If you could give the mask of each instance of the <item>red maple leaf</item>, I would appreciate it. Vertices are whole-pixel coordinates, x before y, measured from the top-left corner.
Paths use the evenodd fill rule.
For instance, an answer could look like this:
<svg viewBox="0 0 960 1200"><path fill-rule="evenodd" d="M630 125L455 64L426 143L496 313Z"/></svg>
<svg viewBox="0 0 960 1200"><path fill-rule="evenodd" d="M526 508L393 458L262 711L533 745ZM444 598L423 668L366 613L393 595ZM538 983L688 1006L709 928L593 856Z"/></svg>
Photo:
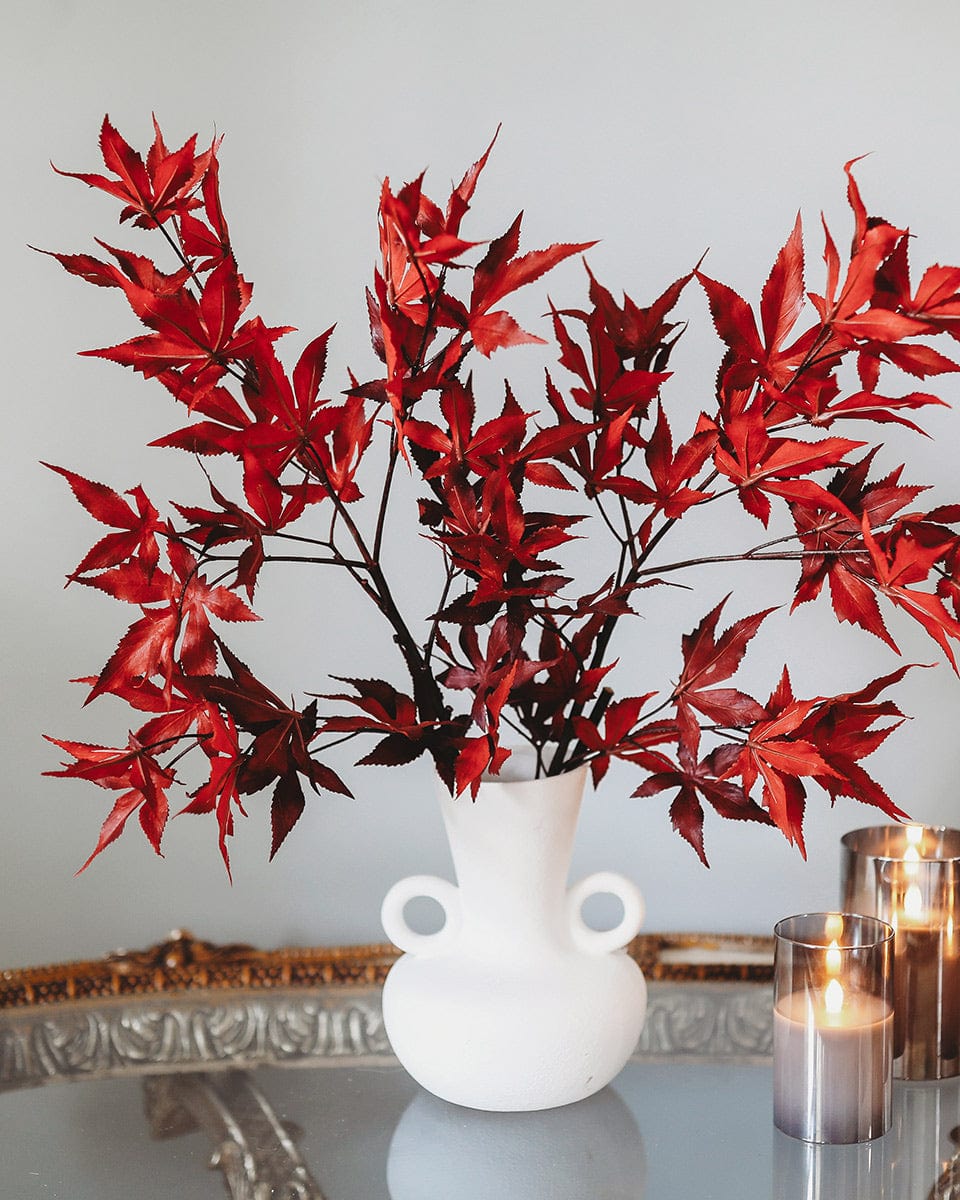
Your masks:
<svg viewBox="0 0 960 1200"><path fill-rule="evenodd" d="M809 369L811 350L820 334L816 328L805 331L791 345L785 345L795 326L804 304L804 261L801 222L798 214L793 230L778 255L763 288L760 303L760 330L750 305L731 288L697 270L697 278L706 292L716 331L730 349L721 369L720 395L750 388L759 381L774 389L791 387L795 382L801 368Z"/></svg>
<svg viewBox="0 0 960 1200"><path fill-rule="evenodd" d="M669 809L673 827L694 849L705 866L709 866L704 847L703 832L704 812L701 800L705 800L724 818L772 824L769 813L753 801L740 786L728 779L718 777L718 757L716 753L698 761L687 745L681 741L678 750L678 763L669 769L655 771L631 794L635 797L645 798L673 788L678 789Z"/></svg>
<svg viewBox="0 0 960 1200"><path fill-rule="evenodd" d="M767 609L739 620L717 636L717 623L728 598L727 596L707 614L694 631L682 638L683 670L671 698L677 707L677 722L681 743L689 746L691 754L697 755L700 736L699 723L691 710L696 710L714 722L727 727L741 727L755 723L766 715L766 710L753 698L736 688L713 686L729 678L738 670L748 644L772 609Z"/></svg>
<svg viewBox="0 0 960 1200"><path fill-rule="evenodd" d="M129 628L101 672L87 702L104 692L113 692L133 682L161 677L168 696L176 674L211 674L216 668L215 641L208 614L229 622L260 620L232 590L208 583L199 572L196 560L186 547L172 540L168 545L168 554L173 570L171 575L158 570L148 575L137 560L98 575L82 578L80 582L104 591L118 599L142 606L144 615Z"/></svg>
<svg viewBox="0 0 960 1200"><path fill-rule="evenodd" d="M458 796L469 789L472 799L476 800L481 780L486 776L496 777L511 754L510 749L499 745L497 739L490 733L473 737L464 737L460 743L456 756L454 780L454 794Z"/></svg>
<svg viewBox="0 0 960 1200"><path fill-rule="evenodd" d="M819 594L825 579L829 582L832 605L838 620L857 624L896 649L881 616L875 590L869 581L871 576L870 561L862 536L862 521L865 516L873 528L885 525L907 504L911 502L926 489L900 483L902 466L878 481L868 481L869 470L877 452L874 448L862 459L837 473L829 485L829 491L839 499L850 515L846 516L811 505L796 503L791 505L792 515L805 552L793 607L813 599Z"/></svg>
<svg viewBox="0 0 960 1200"><path fill-rule="evenodd" d="M938 594L908 586L927 581L933 566L957 543L954 537L940 544L925 545L908 526L885 537L883 546L871 532L868 516L863 517L863 539L870 556L873 574L880 592L919 623L941 648L956 672L960 674L949 639L960 639L960 622L949 614Z"/></svg>
<svg viewBox="0 0 960 1200"><path fill-rule="evenodd" d="M447 430L428 422L412 419L403 422L402 432L407 439L433 453L436 457L423 473L425 480L453 474L460 480L468 470L483 476L491 474L498 464L504 451L512 446L517 451L522 440L528 418L509 394L499 416L484 423L474 432L475 405L471 384L464 385L452 380L442 391L439 408L447 423Z"/></svg>
<svg viewBox="0 0 960 1200"><path fill-rule="evenodd" d="M180 813L203 814L213 812L216 816L219 832L219 848L228 876L232 880L227 839L234 834L234 810L245 815L239 791L239 776L244 764L244 754L240 746L235 724L229 714L223 714L217 706L208 703L205 707L206 720L202 723L202 739L200 744L207 759L209 772L207 780L190 794L190 801Z"/></svg>
<svg viewBox="0 0 960 1200"><path fill-rule="evenodd" d="M604 711L602 731L591 719L579 716L572 718L578 739L591 754L591 771L594 785L598 784L607 772L611 756L629 758L635 761L643 761L643 751L649 740L641 735L640 713L646 704L656 693L651 692L641 696L624 698L607 705Z"/></svg>
<svg viewBox="0 0 960 1200"><path fill-rule="evenodd" d="M241 361L251 353L255 332L261 331L271 339L280 336L286 329L265 330L258 318L237 326L250 297L231 260L224 260L204 281L199 300L186 288L172 294L160 294L127 286L126 292L137 315L153 332L110 347L81 352L131 367L149 379L172 369L189 381L195 395L213 387L226 373L231 362Z"/></svg>
<svg viewBox="0 0 960 1200"><path fill-rule="evenodd" d="M218 143L214 142L211 149L199 155L195 154L197 135L192 135L179 150L170 152L154 119L155 138L145 161L129 145L105 116L101 129L100 146L105 166L116 177L112 179L101 175L61 171L56 168L58 174L78 179L123 201L125 205L120 216L121 222L133 218L133 224L145 228L162 224L172 216L199 206L201 202L193 193L212 160Z"/></svg>
<svg viewBox="0 0 960 1200"><path fill-rule="evenodd" d="M235 773L235 787L240 794L254 794L274 783L271 807L272 841L270 858L274 856L290 830L299 818L305 805L300 776L306 778L315 792L319 787L344 795L351 794L334 770L310 755L310 744L317 730L317 708L315 700L301 710L286 704L260 682L244 664L220 642L219 649L231 673L229 678L209 675L191 677L188 682L191 688L229 714L239 728L253 735L253 740L244 752L243 761Z"/></svg>
<svg viewBox="0 0 960 1200"><path fill-rule="evenodd" d="M383 680L341 678L356 690L357 695L344 694L326 695L322 699L345 702L361 710L363 716L330 716L323 720L323 732L352 733L383 733L387 735L373 749L359 761L358 765L397 765L414 760L429 748L429 735L433 728L432 723L419 721L416 703L412 697L399 691Z"/></svg>
<svg viewBox="0 0 960 1200"><path fill-rule="evenodd" d="M179 228L181 241L186 255L194 261L196 272L210 270L232 254L228 228L221 204L219 190L219 164L214 152L202 181L202 194L206 223L198 219L193 212L185 211L179 214Z"/></svg>
<svg viewBox="0 0 960 1200"><path fill-rule="evenodd" d="M590 298L602 320L604 330L622 362L631 361L636 371L660 373L664 371L671 352L683 327L681 322L668 322L666 318L676 305L685 287L693 277L693 272L683 276L667 287L653 303L646 307L639 306L625 293L622 306L617 304L608 290L601 286L587 267L590 283Z"/></svg>
<svg viewBox="0 0 960 1200"><path fill-rule="evenodd" d="M172 769L163 768L148 748L144 747L131 733L125 749L103 747L46 737L73 756L75 762L64 765L62 770L44 773L56 777L87 779L107 789L122 791L103 824L95 849L78 871L83 871L99 853L120 836L130 815L138 810L141 827L156 852L160 854L161 840L169 814L167 791L176 779Z"/></svg>
<svg viewBox="0 0 960 1200"><path fill-rule="evenodd" d="M805 855L802 826L805 793L800 780L804 777L811 777L821 781L837 774L813 741L799 735L803 724L818 704L817 700L795 700L789 690L785 674L779 688L772 694L765 707L770 717L754 724L733 760L723 773L721 778L740 777L746 794L750 792L759 777L762 784L762 804L785 837Z"/></svg>
<svg viewBox="0 0 960 1200"><path fill-rule="evenodd" d="M892 801L885 791L860 765L862 759L873 753L906 718L892 700L877 700L889 685L899 682L913 666L908 664L854 692L825 699L813 709L798 730L799 735L814 743L834 773L825 777L817 777L816 781L830 796L833 802L840 796L851 797L878 808L893 820L907 819L907 814ZM780 688L789 694L789 679L785 669ZM892 718L892 724L875 727L876 721Z"/></svg>
<svg viewBox="0 0 960 1200"><path fill-rule="evenodd" d="M96 520L119 531L105 536L90 549L68 578L72 580L90 571L99 571L119 564L132 557L136 557L149 577L159 560L158 534L166 531L166 526L160 521L158 512L139 485L124 493L134 499L135 507L109 486L88 480L64 468L44 463L52 470L63 476L68 482L75 497Z"/></svg>
<svg viewBox="0 0 960 1200"><path fill-rule="evenodd" d="M637 531L640 544L644 548L649 540L654 519L660 513L671 520L679 519L690 508L714 494L686 485L697 474L715 449L716 435L709 429L696 433L674 453L669 425L662 404L659 409L657 422L645 449L645 457L652 484L620 474L602 481L601 488L615 492L633 502L650 506L650 511Z"/></svg>
<svg viewBox="0 0 960 1200"><path fill-rule="evenodd" d="M475 696L471 714L473 721L483 730L496 726L503 706L514 687L521 687L539 673L552 665L551 661L531 661L521 652L515 630L507 616L503 615L495 621L489 633L486 650L481 652L476 627L468 625L461 628L460 643L470 662L470 667L452 666L441 676L441 681L447 688L471 690Z"/></svg>
<svg viewBox="0 0 960 1200"><path fill-rule="evenodd" d="M417 223L429 239L434 239L441 235L454 236L458 235L462 221L468 210L480 175L486 164L500 131L500 126L481 157L468 168L457 187L452 190L444 213L421 192Z"/></svg>
<svg viewBox="0 0 960 1200"><path fill-rule="evenodd" d="M815 471L843 464L844 455L864 444L844 438L826 438L811 442L769 436L762 410L753 405L749 410L732 416L724 422L714 454L714 463L718 470L735 484L744 509L767 525L770 513L770 503L766 493L773 493L790 500L814 500L826 506L834 505L841 511L835 499L813 480L804 477Z"/></svg>
<svg viewBox="0 0 960 1200"><path fill-rule="evenodd" d="M543 339L524 331L506 311L492 309L504 297L539 278L565 259L588 249L596 242L555 244L544 250L531 251L518 257L522 213L515 220L507 232L491 242L486 254L475 270L469 309L469 332L477 349L486 357L501 347L526 343L542 343Z"/></svg>

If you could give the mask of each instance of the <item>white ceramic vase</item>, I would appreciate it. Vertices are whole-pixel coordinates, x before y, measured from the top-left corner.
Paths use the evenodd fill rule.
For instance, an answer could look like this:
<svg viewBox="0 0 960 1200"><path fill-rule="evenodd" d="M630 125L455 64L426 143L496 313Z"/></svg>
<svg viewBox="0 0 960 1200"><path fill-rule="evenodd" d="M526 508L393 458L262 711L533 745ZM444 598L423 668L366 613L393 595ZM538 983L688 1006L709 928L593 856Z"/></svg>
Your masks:
<svg viewBox="0 0 960 1200"><path fill-rule="evenodd" d="M439 1098L472 1108L494 1111L540 1110L578 1101L600 1090L620 1072L637 1044L646 1012L646 985L640 969L623 949L643 923L643 902L637 887L612 871L593 874L568 890L566 884L586 774L585 768L561 776L517 782L485 780L475 801L467 794L455 799L440 787L440 802L456 872L457 886L435 876L412 876L397 883L384 898L381 916L386 934L404 953L389 973L383 992L383 1015L388 1038L400 1062L420 1084ZM617 927L597 932L586 925L580 912L585 899L600 892L618 896L625 911ZM434 934L418 934L407 924L403 908L416 896L433 897L445 911L444 927Z"/></svg>

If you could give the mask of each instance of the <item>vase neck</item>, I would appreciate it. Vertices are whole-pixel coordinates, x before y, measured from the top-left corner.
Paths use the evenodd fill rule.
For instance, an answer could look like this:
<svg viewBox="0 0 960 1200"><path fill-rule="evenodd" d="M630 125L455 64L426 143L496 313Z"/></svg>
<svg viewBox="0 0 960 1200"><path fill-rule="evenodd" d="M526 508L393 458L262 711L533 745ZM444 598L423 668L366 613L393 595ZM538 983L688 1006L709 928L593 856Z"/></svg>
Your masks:
<svg viewBox="0 0 960 1200"><path fill-rule="evenodd" d="M465 923L522 938L529 928L541 929L560 920L572 853L573 841L586 775L585 769L563 775L522 782L482 782L476 801L466 793L455 799L441 788L440 801L460 891Z"/></svg>

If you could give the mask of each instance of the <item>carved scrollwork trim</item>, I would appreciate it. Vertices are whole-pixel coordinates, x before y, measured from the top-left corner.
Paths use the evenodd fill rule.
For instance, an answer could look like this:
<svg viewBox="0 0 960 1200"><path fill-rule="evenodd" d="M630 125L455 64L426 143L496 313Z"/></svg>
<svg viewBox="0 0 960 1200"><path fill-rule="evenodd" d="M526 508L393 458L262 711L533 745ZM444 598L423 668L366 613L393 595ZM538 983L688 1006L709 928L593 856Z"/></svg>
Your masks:
<svg viewBox="0 0 960 1200"><path fill-rule="evenodd" d="M35 1086L46 1081L110 1076L116 1074L316 1062L381 1060L392 1055L383 1028L379 989L344 988L310 993L192 997L88 1003L13 1014L0 1023L0 1089Z"/></svg>
<svg viewBox="0 0 960 1200"><path fill-rule="evenodd" d="M65 1080L158 1072L252 1067L258 1065L353 1065L394 1060L383 1027L379 988L346 987L265 995L239 994L235 997L203 996L89 1003L12 1013L0 1022L0 1091ZM647 1020L636 1053L641 1058L672 1057L746 1060L770 1056L772 1033L772 995L769 986L750 984L675 984L654 982L650 987Z"/></svg>
<svg viewBox="0 0 960 1200"><path fill-rule="evenodd" d="M701 1057L742 1060L769 1057L772 1052L772 989L765 985L734 986L726 984L707 983L696 987L666 984L651 986L647 1017L636 1054L641 1057Z"/></svg>

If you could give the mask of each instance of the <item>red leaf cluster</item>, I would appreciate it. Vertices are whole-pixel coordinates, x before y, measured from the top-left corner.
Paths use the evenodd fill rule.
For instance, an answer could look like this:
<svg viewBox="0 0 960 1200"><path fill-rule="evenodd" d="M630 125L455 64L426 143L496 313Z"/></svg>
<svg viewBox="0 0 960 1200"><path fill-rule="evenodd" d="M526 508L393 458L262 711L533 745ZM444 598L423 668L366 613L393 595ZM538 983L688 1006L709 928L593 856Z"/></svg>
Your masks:
<svg viewBox="0 0 960 1200"><path fill-rule="evenodd" d="M158 128L143 157L105 119L100 138L106 174L65 172L121 202L120 218L156 235L163 261L98 241L103 254L53 254L72 276L122 293L145 332L94 353L156 380L185 409L181 424L153 444L198 456L208 494L159 509L138 485L124 492L55 466L88 513L107 529L67 577L135 608L137 614L88 688L123 700L146 718L116 749L51 738L72 758L56 775L83 778L118 793L91 858L113 841L133 812L158 853L173 790L186 791L183 812L215 814L223 860L243 797L270 790L274 855L313 792L348 793L326 756L337 741L374 736L359 764L395 766L427 755L449 787L475 794L482 776L499 772L514 738L528 741L546 774L589 763L598 783L616 758L641 772L637 798L668 793L672 823L705 863L704 812L775 825L803 850L803 818L810 788L904 815L861 764L904 719L887 693L908 666L838 696L795 696L786 666L764 700L737 677L771 610L737 615L722 629L724 598L679 642L676 681L636 696L614 696L611 647L620 623L638 614L644 590L716 562L797 564L787 612L828 592L834 614L897 650L890 617L915 620L955 670L960 630L960 503L917 509L924 485L902 482L904 466L876 470L879 444L863 431L882 424L921 434L920 413L944 400L895 378L928 379L960 370L935 340L960 340L960 268L932 265L911 282L908 229L869 215L849 164L846 191L855 229L846 262L824 221L824 284L809 292L800 217L776 256L756 307L696 266L646 305L612 295L588 270L584 307L548 307L556 354L541 397L517 398L509 382L493 405L480 396L468 360L545 338L524 329L507 307L512 295L594 244L567 242L521 251L521 216L495 238L468 238L461 232L493 143L440 205L426 194L422 175L396 190L385 180L379 198L379 259L365 300L376 367L332 398L322 390L331 328L308 341L288 370L277 345L291 330L252 313L252 286L239 271L219 192L218 142L198 154L196 137L170 152ZM286 561L345 572L389 627L406 682L351 677L347 693L316 692L308 703L285 702L224 644L222 625L252 620L260 571ZM395 529L397 471L411 470L421 487L415 522L440 561L435 603L416 621L398 605L384 550ZM696 279L724 348L713 404L685 424L669 362L686 322L676 312ZM760 540L726 553L666 556L670 538L721 503L734 503L765 528ZM578 578L564 562L568 542L589 536L596 578Z"/></svg>

